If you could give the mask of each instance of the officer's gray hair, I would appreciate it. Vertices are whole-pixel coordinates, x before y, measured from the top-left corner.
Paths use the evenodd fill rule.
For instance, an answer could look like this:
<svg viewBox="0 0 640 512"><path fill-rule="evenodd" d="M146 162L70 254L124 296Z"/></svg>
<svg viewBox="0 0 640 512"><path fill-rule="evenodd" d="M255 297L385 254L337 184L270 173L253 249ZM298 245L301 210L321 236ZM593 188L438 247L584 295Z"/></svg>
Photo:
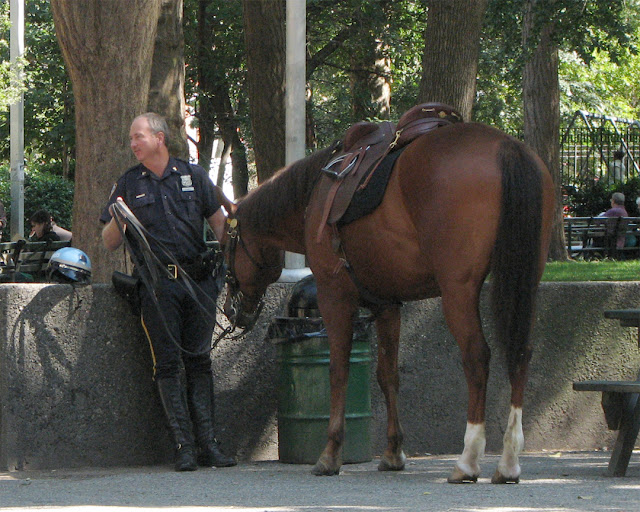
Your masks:
<svg viewBox="0 0 640 512"><path fill-rule="evenodd" d="M160 132L164 133L164 141L167 148L169 144L169 130L168 125L164 117L156 113L152 112L147 112L137 117L147 119L150 128L153 134L156 134Z"/></svg>

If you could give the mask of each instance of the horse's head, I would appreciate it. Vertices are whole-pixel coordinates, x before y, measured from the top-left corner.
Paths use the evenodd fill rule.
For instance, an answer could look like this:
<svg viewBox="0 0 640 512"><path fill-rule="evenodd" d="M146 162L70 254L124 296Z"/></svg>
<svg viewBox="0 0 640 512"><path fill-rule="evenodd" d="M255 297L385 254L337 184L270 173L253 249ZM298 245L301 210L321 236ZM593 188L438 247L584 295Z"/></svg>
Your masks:
<svg viewBox="0 0 640 512"><path fill-rule="evenodd" d="M268 285L276 281L281 274L283 262L283 251L268 245L258 237L245 233L241 237L239 221L236 217L229 217L227 221L228 227L225 239L225 259L227 266L227 295L224 307L224 312L232 327L247 330L251 329L257 320L263 306L263 296Z"/></svg>

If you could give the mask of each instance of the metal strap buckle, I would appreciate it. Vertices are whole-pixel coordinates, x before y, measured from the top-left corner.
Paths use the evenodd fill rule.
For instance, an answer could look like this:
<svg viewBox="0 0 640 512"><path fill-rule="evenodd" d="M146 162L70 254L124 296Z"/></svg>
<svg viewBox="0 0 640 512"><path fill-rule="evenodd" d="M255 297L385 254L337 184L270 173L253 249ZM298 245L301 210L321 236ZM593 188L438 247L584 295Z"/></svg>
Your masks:
<svg viewBox="0 0 640 512"><path fill-rule="evenodd" d="M178 269L177 265L172 264L168 264L167 267L167 268L170 273L170 278L175 280L178 276Z"/></svg>

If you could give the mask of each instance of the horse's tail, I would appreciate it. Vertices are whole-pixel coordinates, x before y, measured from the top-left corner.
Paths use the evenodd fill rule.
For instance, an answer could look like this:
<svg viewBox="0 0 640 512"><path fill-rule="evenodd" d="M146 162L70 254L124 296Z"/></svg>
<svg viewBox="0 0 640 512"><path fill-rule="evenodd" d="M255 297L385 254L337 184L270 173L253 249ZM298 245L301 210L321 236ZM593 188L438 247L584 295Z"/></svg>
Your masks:
<svg viewBox="0 0 640 512"><path fill-rule="evenodd" d="M491 300L498 342L505 347L510 375L516 372L521 363L530 357L529 337L533 321L533 312L539 279L539 262L542 228L542 210L543 200L542 171L533 156L521 142L511 138L501 144L498 157L502 173L502 201L498 232L492 256L491 271Z"/></svg>

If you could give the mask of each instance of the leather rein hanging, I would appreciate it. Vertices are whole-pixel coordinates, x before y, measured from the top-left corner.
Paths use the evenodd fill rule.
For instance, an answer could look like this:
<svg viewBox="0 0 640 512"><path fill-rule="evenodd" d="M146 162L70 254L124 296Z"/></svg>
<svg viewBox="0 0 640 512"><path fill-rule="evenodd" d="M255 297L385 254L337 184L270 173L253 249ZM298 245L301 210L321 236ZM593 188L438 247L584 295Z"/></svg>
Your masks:
<svg viewBox="0 0 640 512"><path fill-rule="evenodd" d="M124 202L120 199L113 204L113 217L124 242L126 251L130 254L135 266L139 268L146 267L149 273L140 272L140 277L143 284L149 291L150 296L157 310L163 324L173 344L184 353L191 355L200 355L208 353L216 347L219 342L235 330L233 326L225 328L218 322L214 313L214 322L222 331L211 344L209 348L200 352L194 352L184 349L171 334L163 311L159 304L156 292L156 286L160 277L160 272L168 273L168 269L151 250L148 239L153 239L158 245L163 253L173 261L180 277L182 284L187 292L200 308L205 315L211 316L210 312L199 300L194 288L202 291L198 285L181 267L170 252L143 226ZM145 262L140 261L132 249L131 244L125 233L124 227L125 223L129 228L129 234L136 238ZM215 311L225 312L214 301L210 300Z"/></svg>

